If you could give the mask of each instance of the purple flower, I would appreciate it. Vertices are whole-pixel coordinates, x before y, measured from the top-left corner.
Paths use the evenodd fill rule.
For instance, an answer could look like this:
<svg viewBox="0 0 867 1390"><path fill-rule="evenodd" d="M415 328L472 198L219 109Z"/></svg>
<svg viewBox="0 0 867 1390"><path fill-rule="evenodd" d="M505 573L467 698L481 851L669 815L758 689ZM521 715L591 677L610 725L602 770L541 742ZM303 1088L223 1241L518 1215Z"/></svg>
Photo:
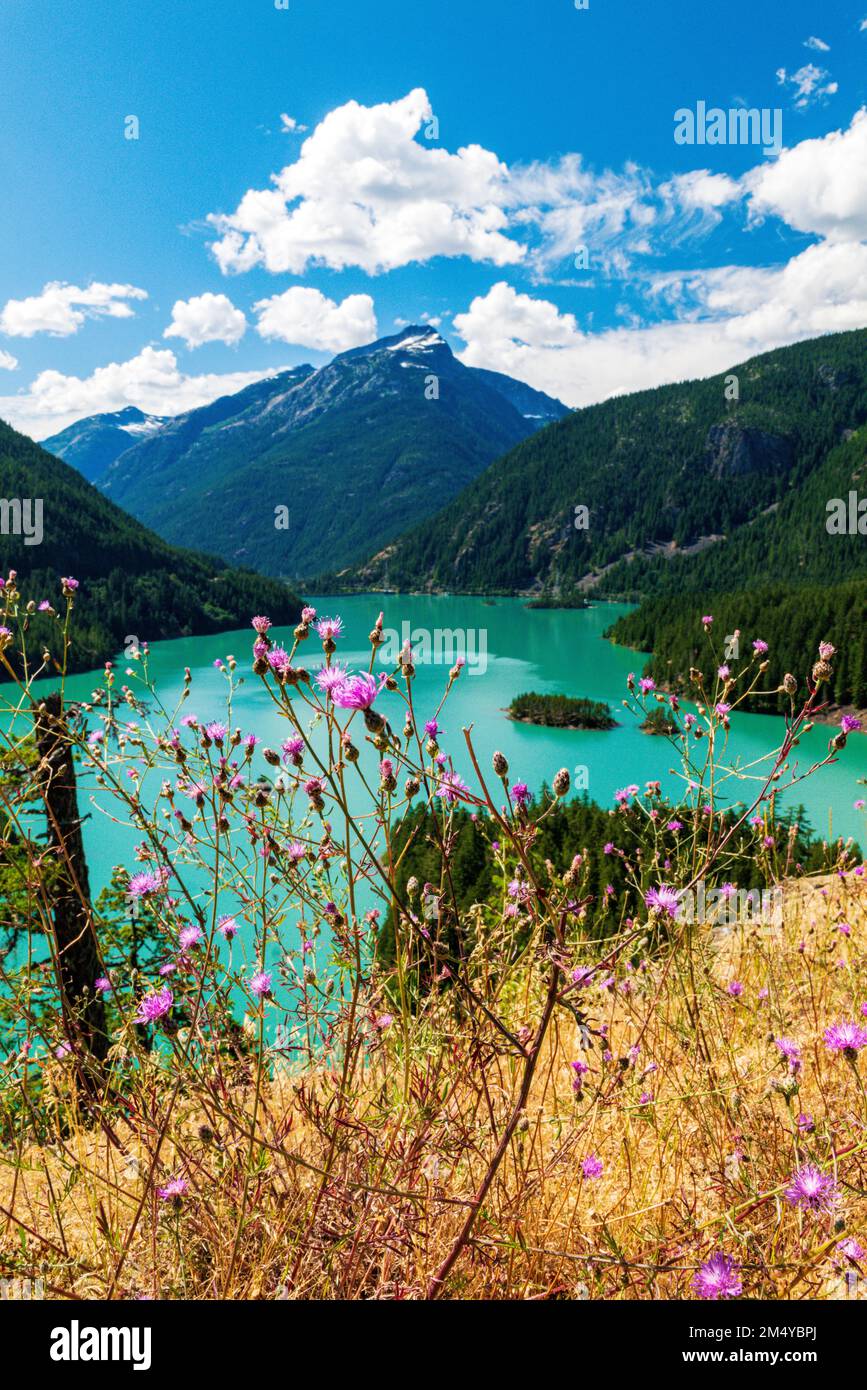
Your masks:
<svg viewBox="0 0 867 1390"><path fill-rule="evenodd" d="M331 694L335 687L345 681L347 677L347 669L339 664L320 668L317 672L315 678L316 684L320 690L327 695Z"/></svg>
<svg viewBox="0 0 867 1390"><path fill-rule="evenodd" d="M714 620L713 615L706 615L702 617L702 622L705 628L709 628L713 624Z"/></svg>
<svg viewBox="0 0 867 1390"><path fill-rule="evenodd" d="M99 993L107 993L111 992L112 987L110 979L104 975L96 979L94 985L95 991Z"/></svg>
<svg viewBox="0 0 867 1390"><path fill-rule="evenodd" d="M783 1056L787 1061L789 1069L792 1074L796 1074L800 1070L802 1063L800 1049L797 1044L793 1041L784 1037L775 1039L775 1044Z"/></svg>
<svg viewBox="0 0 867 1390"><path fill-rule="evenodd" d="M251 991L256 997L261 998L269 996L272 991L272 977L271 973L261 971L256 973L251 977L250 984Z"/></svg>
<svg viewBox="0 0 867 1390"><path fill-rule="evenodd" d="M307 623L313 622L316 618L316 609L310 606L306 606L302 609L301 618L302 622Z"/></svg>
<svg viewBox="0 0 867 1390"><path fill-rule="evenodd" d="M239 930L238 924L235 918L230 915L224 915L219 918L217 927L218 931L223 935L226 940L231 941Z"/></svg>
<svg viewBox="0 0 867 1390"><path fill-rule="evenodd" d="M767 653L769 649L767 642L761 639L757 639L752 643L754 652L758 655L763 655Z"/></svg>
<svg viewBox="0 0 867 1390"><path fill-rule="evenodd" d="M744 986L740 981L734 980L727 986L727 992L733 997L740 997L744 991Z"/></svg>
<svg viewBox="0 0 867 1390"><path fill-rule="evenodd" d="M812 1133L816 1127L812 1116L805 1112L801 1112L796 1119L796 1123L798 1130L804 1133Z"/></svg>
<svg viewBox="0 0 867 1390"><path fill-rule="evenodd" d="M71 576L69 577L62 577L61 580L62 589L64 593L74 593L79 587L79 581Z"/></svg>
<svg viewBox="0 0 867 1390"><path fill-rule="evenodd" d="M820 642L819 647L819 654L822 660L828 661L836 654L836 648L833 644L826 642Z"/></svg>
<svg viewBox="0 0 867 1390"><path fill-rule="evenodd" d="M437 719L427 720L424 726L424 730L428 737L435 740L441 731Z"/></svg>
<svg viewBox="0 0 867 1390"><path fill-rule="evenodd" d="M343 621L340 617L332 618L328 617L318 621L316 625L316 630L318 634L323 641L334 641L342 635L343 627Z"/></svg>
<svg viewBox="0 0 867 1390"><path fill-rule="evenodd" d="M268 650L267 655L267 661L274 673L279 676L284 675L291 670L291 662L289 654L282 646L277 646Z"/></svg>
<svg viewBox="0 0 867 1390"><path fill-rule="evenodd" d="M692 1288L698 1297L711 1300L739 1297L742 1292L742 1283L739 1276L740 1267L732 1257L722 1252L716 1252L702 1264L692 1280Z"/></svg>
<svg viewBox="0 0 867 1390"><path fill-rule="evenodd" d="M188 1182L183 1178L178 1177L170 1180L164 1187L157 1188L157 1195L163 1200L179 1203L187 1193L188 1189Z"/></svg>
<svg viewBox="0 0 867 1390"><path fill-rule="evenodd" d="M221 745L227 735L228 731L226 725L218 722L211 722L206 725L204 731L208 738L218 745Z"/></svg>
<svg viewBox="0 0 867 1390"><path fill-rule="evenodd" d="M845 735L860 730L862 726L860 719L850 715L843 715L841 719L841 730Z"/></svg>
<svg viewBox="0 0 867 1390"><path fill-rule="evenodd" d="M334 703L341 708L351 710L367 710L372 706L381 689L373 675L367 672L348 676L332 689L331 695Z"/></svg>
<svg viewBox="0 0 867 1390"><path fill-rule="evenodd" d="M529 804L530 798L530 792L527 784L521 783L516 783L511 788L511 795L518 806L525 807Z"/></svg>
<svg viewBox="0 0 867 1390"><path fill-rule="evenodd" d="M680 896L677 890L666 884L662 884L655 888L651 888L645 895L645 903L650 910L658 910L665 913L672 918L676 917L680 908Z"/></svg>
<svg viewBox="0 0 867 1390"><path fill-rule="evenodd" d="M836 1250L847 1259L853 1262L857 1262L867 1257L867 1254L854 1237L848 1237L838 1242L836 1246Z"/></svg>
<svg viewBox="0 0 867 1390"><path fill-rule="evenodd" d="M264 636L270 628L272 624L270 618L261 615L252 617L251 624L254 629L260 636Z"/></svg>
<svg viewBox="0 0 867 1390"><path fill-rule="evenodd" d="M832 1177L823 1173L815 1166L808 1163L796 1170L785 1193L786 1200L792 1205L814 1212L831 1212L837 1196L837 1187Z"/></svg>
<svg viewBox="0 0 867 1390"><path fill-rule="evenodd" d="M139 898L148 896L164 889L170 875L169 870L165 868L161 868L154 871L143 871L131 877L127 889L128 896L132 898Z"/></svg>
<svg viewBox="0 0 867 1390"><path fill-rule="evenodd" d="M303 755L305 747L304 741L301 736L296 734L284 741L281 746L284 756L284 761L290 761L296 766L300 765Z"/></svg>
<svg viewBox="0 0 867 1390"><path fill-rule="evenodd" d="M639 680L639 687L642 693L645 694L652 692L656 687L655 681L651 678L643 678Z"/></svg>
<svg viewBox="0 0 867 1390"><path fill-rule="evenodd" d="M572 981L581 988L589 984L592 979L595 972L592 967L578 966L572 971L571 976Z"/></svg>
<svg viewBox="0 0 867 1390"><path fill-rule="evenodd" d="M842 1053L847 1060L854 1060L858 1052L867 1045L867 1031L855 1022L845 1022L828 1028L824 1032L824 1041L829 1051Z"/></svg>
<svg viewBox="0 0 867 1390"><path fill-rule="evenodd" d="M469 787L460 776L452 771L444 774L440 779L437 790L436 795L450 804L460 800L469 800L471 795Z"/></svg>
<svg viewBox="0 0 867 1390"><path fill-rule="evenodd" d="M165 1015L171 1010L174 1001L171 989L167 987L142 997L140 1002L139 1010L133 1021L143 1024L153 1023Z"/></svg>
<svg viewBox="0 0 867 1390"><path fill-rule="evenodd" d="M179 942L181 950L185 951L199 944L202 939L202 933L201 928L197 925L189 925L182 928L179 934Z"/></svg>
<svg viewBox="0 0 867 1390"><path fill-rule="evenodd" d="M582 1172L584 1177L591 1180L598 1178L603 1173L603 1165L600 1159L594 1155L590 1155L583 1160L582 1167Z"/></svg>

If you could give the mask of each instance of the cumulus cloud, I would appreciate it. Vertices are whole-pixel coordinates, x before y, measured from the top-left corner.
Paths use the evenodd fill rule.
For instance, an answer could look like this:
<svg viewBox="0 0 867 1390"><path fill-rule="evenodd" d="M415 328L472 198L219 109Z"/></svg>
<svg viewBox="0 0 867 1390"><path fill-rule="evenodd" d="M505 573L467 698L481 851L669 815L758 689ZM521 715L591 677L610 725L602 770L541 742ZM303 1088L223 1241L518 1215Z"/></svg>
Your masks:
<svg viewBox="0 0 867 1390"><path fill-rule="evenodd" d="M377 322L372 298L366 294L354 294L337 303L313 288L296 286L278 295L257 302L253 309L258 315L257 331L264 339L277 340L322 351L339 352L368 343L377 337Z"/></svg>
<svg viewBox="0 0 867 1390"><path fill-rule="evenodd" d="M194 348L210 342L237 343L243 337L247 327L247 322L244 313L235 307L225 295L208 293L185 300L179 300L174 304L171 322L164 332L164 337L181 337L189 348Z"/></svg>
<svg viewBox="0 0 867 1390"><path fill-rule="evenodd" d="M472 301L467 311L454 317L454 328L468 345L459 355L464 364L501 371L556 396L571 406L585 406L614 395L721 372L756 354L826 332L847 330L867 325L867 245L823 243L809 248L781 268L726 268L659 278L650 289L677 304L678 317L666 321L589 333L582 331L573 315L561 312L551 301L520 293L503 281Z"/></svg>
<svg viewBox="0 0 867 1390"><path fill-rule="evenodd" d="M186 375L179 370L175 355L171 350L147 347L135 357L120 363L111 363L82 378L51 370L41 371L27 391L0 398L0 416L18 429L38 439L54 433L83 417L135 405L147 413L173 415L204 405L220 396L234 393L255 381L274 374L278 369L218 374Z"/></svg>
<svg viewBox="0 0 867 1390"><path fill-rule="evenodd" d="M745 181L750 193L750 209L753 217L776 216L797 230L818 235L829 240L867 239L867 111L863 107L854 117L848 129L833 131L820 138L806 140L783 152L776 161L763 164L746 177Z"/></svg>
<svg viewBox="0 0 867 1390"><path fill-rule="evenodd" d="M804 109L821 101L825 97L836 94L840 85L835 81L830 81L830 72L810 62L793 73L789 74L785 68L778 69L776 74L778 83L783 86L790 86L794 88L794 106L799 109Z"/></svg>
<svg viewBox="0 0 867 1390"><path fill-rule="evenodd" d="M9 336L28 338L42 332L57 336L69 336L77 332L86 319L95 317L130 318L134 312L127 301L147 299L146 291L127 284L107 284L96 282L85 288L60 282L52 282L44 286L41 294L20 300L9 299L0 313L0 331Z"/></svg>
<svg viewBox="0 0 867 1390"><path fill-rule="evenodd" d="M293 117L286 113L281 113L281 132L290 134L301 133L307 130L307 126L299 122Z"/></svg>
<svg viewBox="0 0 867 1390"><path fill-rule="evenodd" d="M330 112L303 143L297 160L272 177L273 188L247 191L233 214L212 214L209 219L220 235L212 250L223 272L241 272L260 264L274 273L302 273L308 265L318 263L337 270L351 265L375 273L437 256L463 256L501 266L519 262L525 249L505 235L507 219L501 205L507 170L495 154L473 144L453 154L415 139L434 114L425 91L416 88L401 100L366 107L353 100Z"/></svg>
<svg viewBox="0 0 867 1390"><path fill-rule="evenodd" d="M821 39L815 36L811 36L804 42L804 46L812 50L826 52L830 51L830 45Z"/></svg>
<svg viewBox="0 0 867 1390"><path fill-rule="evenodd" d="M17 359L6 351L0 350L0 369L5 370L13 371L18 368L18 363Z"/></svg>

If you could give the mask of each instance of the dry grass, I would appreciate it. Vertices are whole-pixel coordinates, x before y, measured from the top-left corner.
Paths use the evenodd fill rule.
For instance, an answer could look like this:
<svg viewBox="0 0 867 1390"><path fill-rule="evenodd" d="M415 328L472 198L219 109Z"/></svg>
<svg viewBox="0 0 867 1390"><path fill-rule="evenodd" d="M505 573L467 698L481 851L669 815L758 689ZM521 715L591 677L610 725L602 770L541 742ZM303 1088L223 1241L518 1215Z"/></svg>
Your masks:
<svg viewBox="0 0 867 1390"><path fill-rule="evenodd" d="M721 940L696 928L693 940L630 969L619 964L613 986L591 988L585 1012L593 1029L606 1025L611 1061L603 1062L599 1042L584 1052L580 1027L565 1008L555 1012L521 1121L454 1267L438 1293L455 1298L689 1299L695 1268L717 1248L740 1262L745 1293L766 1299L840 1297L843 1236L867 1238L867 1103L858 1067L826 1049L822 1031L834 1022L858 1018L867 990L863 945L867 931L867 881L851 875L787 889L784 928L777 934L740 929ZM206 1094L167 1058L151 1061L138 1080L132 1111L112 1117L114 1141L78 1120L60 1066L54 1068L56 1138L49 1146L26 1142L0 1153L0 1273L44 1276L47 1294L78 1297L391 1299L423 1297L456 1236L517 1098L521 1063L499 1030L459 1015L449 992L432 1001L408 1037L395 1022L341 1090L339 1071L301 1074L269 1069L257 1100L250 1061L223 1062ZM834 1212L817 1215L795 1209L782 1195L793 1171L806 1160L835 1176L840 1191ZM498 1009L511 1029L535 1029L542 1011L543 971L530 969ZM783 1035L799 1043L804 1061L793 1092L774 1039ZM154 1188L182 1172L190 1188L179 1205L159 1198ZM584 1058L590 1066L580 1097L574 1094L572 1062ZM592 1155L602 1160L602 1176L584 1177L581 1163ZM798 1133L796 1116L812 1115L814 1131ZM737 998L727 992L733 979L744 985Z"/></svg>

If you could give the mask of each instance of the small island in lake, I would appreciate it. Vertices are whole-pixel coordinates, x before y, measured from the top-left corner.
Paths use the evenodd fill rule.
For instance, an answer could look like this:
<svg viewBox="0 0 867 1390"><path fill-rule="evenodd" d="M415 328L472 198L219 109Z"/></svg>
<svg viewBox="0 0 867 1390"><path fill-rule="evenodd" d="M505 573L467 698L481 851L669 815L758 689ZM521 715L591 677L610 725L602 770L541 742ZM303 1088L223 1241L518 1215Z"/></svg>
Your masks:
<svg viewBox="0 0 867 1390"><path fill-rule="evenodd" d="M651 710L640 726L641 730L652 735L672 735L680 732L676 719L662 706Z"/></svg>
<svg viewBox="0 0 867 1390"><path fill-rule="evenodd" d="M584 698L574 698L563 695L552 695L530 692L515 696L506 712L512 720L550 727L578 729L610 729L616 727L609 705Z"/></svg>

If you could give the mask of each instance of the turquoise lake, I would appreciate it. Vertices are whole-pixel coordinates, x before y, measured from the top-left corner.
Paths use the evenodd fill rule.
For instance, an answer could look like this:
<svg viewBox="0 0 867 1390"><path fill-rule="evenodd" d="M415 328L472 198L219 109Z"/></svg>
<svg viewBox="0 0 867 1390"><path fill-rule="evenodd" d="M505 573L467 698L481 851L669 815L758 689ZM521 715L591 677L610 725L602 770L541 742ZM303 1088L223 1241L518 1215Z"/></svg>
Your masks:
<svg viewBox="0 0 867 1390"><path fill-rule="evenodd" d="M603 640L602 633L625 608L605 603L586 610L528 610L522 600L394 595L367 595L315 600L319 615L341 615L345 628L337 656L354 670L368 666L370 649L366 638L380 609L384 612L384 626L403 638L405 621L414 633L428 633L429 657L436 658L436 632L465 633L468 660L441 717L441 746L471 787L474 781L461 729L471 724L479 763L487 776L492 752L499 747L510 762L510 778L537 788L561 767L586 769L587 794L602 806L612 806L615 789L657 778L669 794L678 795L677 756L666 740L642 733L637 718L621 707L628 672L641 673L644 657ZM248 673L235 695L231 723L258 734L264 743L278 747L289 731L257 678L250 672L252 632L248 630L152 644L148 667L165 707L173 710L182 690L185 665L192 669L192 692L183 709L203 720L225 716L226 681L212 663L232 653L238 662L237 676ZM867 820L853 805L866 792L857 783L867 772L867 737L852 736L837 765L822 770L788 794L782 804L804 805L813 828L823 835L852 836L867 844ZM527 690L583 696L609 702L620 726L610 731L554 730L511 722L504 712L513 696ZM135 834L106 816L98 788L82 786L82 811L88 815L84 830L94 890L103 887L116 863L131 867ZM752 762L780 743L781 716L734 715L726 761ZM433 717L447 681L452 652L445 661L418 660L413 699L420 719ZM825 755L831 730L820 725L802 740L798 753L802 770ZM67 697L85 700L101 678L101 672L70 678ZM385 693L376 706L402 728L399 697ZM302 662L312 671L322 660L319 640L311 637L303 651ZM745 784L732 784L732 801L746 798ZM291 646L291 633L273 629L271 635ZM116 666L120 675L128 664L121 656ZM258 749L254 767L264 770ZM372 748L362 756L375 761Z"/></svg>

